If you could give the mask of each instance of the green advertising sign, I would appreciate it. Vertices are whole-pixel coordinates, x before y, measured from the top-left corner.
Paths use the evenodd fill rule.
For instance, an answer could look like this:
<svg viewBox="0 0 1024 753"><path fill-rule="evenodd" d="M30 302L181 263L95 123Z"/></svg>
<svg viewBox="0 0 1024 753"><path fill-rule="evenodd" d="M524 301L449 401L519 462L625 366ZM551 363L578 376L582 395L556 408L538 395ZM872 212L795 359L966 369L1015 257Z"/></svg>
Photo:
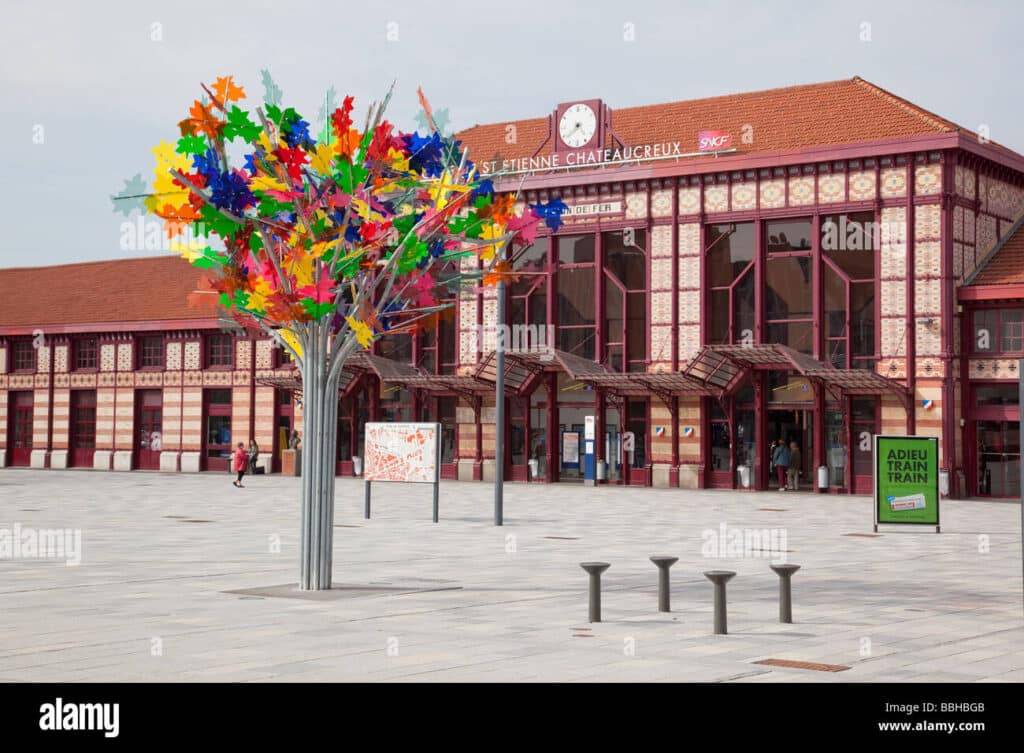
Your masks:
<svg viewBox="0 0 1024 753"><path fill-rule="evenodd" d="M874 452L875 530L879 524L919 524L939 526L939 488L938 439L934 437L875 435Z"/></svg>

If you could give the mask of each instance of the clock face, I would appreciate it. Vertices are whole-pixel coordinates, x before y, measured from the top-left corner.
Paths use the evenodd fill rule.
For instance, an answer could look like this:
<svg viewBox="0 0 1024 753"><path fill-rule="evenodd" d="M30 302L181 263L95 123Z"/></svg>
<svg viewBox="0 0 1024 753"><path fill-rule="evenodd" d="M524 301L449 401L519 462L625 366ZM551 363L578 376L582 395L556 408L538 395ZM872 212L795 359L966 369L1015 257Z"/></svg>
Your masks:
<svg viewBox="0 0 1024 753"><path fill-rule="evenodd" d="M579 148L590 142L596 132L597 120L594 109L583 103L570 106L563 112L559 125L559 133L563 144L572 148Z"/></svg>

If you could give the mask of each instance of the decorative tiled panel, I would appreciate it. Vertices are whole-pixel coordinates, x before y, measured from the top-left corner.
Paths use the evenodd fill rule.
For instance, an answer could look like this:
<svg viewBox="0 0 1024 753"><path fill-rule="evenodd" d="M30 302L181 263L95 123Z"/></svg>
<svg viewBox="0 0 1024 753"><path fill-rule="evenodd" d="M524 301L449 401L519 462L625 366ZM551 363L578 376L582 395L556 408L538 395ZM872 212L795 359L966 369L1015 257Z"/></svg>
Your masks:
<svg viewBox="0 0 1024 753"><path fill-rule="evenodd" d="M941 329L938 316L930 320L918 320L916 324L915 333L915 352L917 356L932 355L939 355L941 346ZM937 287L938 281L934 281Z"/></svg>
<svg viewBox="0 0 1024 753"><path fill-rule="evenodd" d="M678 356L681 369L683 364L693 358L700 348L700 324L687 324L679 326Z"/></svg>
<svg viewBox="0 0 1024 753"><path fill-rule="evenodd" d="M266 340L260 340L256 342L256 369L268 369L272 368L272 354L274 346L274 341L268 339Z"/></svg>
<svg viewBox="0 0 1024 753"><path fill-rule="evenodd" d="M694 290L688 290L679 292L678 303L678 311L679 315L678 320L681 323L694 323L700 321L700 291Z"/></svg>
<svg viewBox="0 0 1024 753"><path fill-rule="evenodd" d="M690 187L681 187L679 190L679 203L678 210L680 215L693 214L698 214L700 211L700 188L696 186Z"/></svg>
<svg viewBox="0 0 1024 753"><path fill-rule="evenodd" d="M651 360L654 362L671 362L672 355L671 350L671 326L655 326L651 328Z"/></svg>
<svg viewBox="0 0 1024 753"><path fill-rule="evenodd" d="M969 378L976 379L1017 379L1019 375L1018 363L1017 359L970 359L969 364Z"/></svg>
<svg viewBox="0 0 1024 753"><path fill-rule="evenodd" d="M700 223L688 223L686 224L680 224L678 230L678 252L680 256L700 255L701 251L700 244Z"/></svg>
<svg viewBox="0 0 1024 753"><path fill-rule="evenodd" d="M671 292L655 292L651 294L651 321L652 325L665 324L672 324L672 296Z"/></svg>
<svg viewBox="0 0 1024 753"><path fill-rule="evenodd" d="M483 330L484 334L483 343L483 352L489 352L495 349L494 334L496 332L497 318L497 301L496 296L490 296L484 298L483 305Z"/></svg>
<svg viewBox="0 0 1024 753"><path fill-rule="evenodd" d="M921 279L915 280L915 313L919 315L933 314L938 315L941 310L941 281L938 279Z"/></svg>
<svg viewBox="0 0 1024 753"><path fill-rule="evenodd" d="M728 187L724 185L710 185L705 187L704 192L704 211L708 213L728 211Z"/></svg>
<svg viewBox="0 0 1024 753"><path fill-rule="evenodd" d="M673 253L672 244L672 230L671 226L659 225L652 228L651 235L651 252L653 257L671 257Z"/></svg>
<svg viewBox="0 0 1024 753"><path fill-rule="evenodd" d="M941 239L941 211L940 206L936 204L919 206L915 208L915 240L934 239Z"/></svg>
<svg viewBox="0 0 1024 753"><path fill-rule="evenodd" d="M899 317L883 318L881 322L881 355L889 356L906 355L906 340L905 335L906 323L905 318Z"/></svg>
<svg viewBox="0 0 1024 753"><path fill-rule="evenodd" d="M963 238L966 243L972 244L976 243L976 214L972 211L964 210L964 231Z"/></svg>
<svg viewBox="0 0 1024 753"><path fill-rule="evenodd" d="M167 344L166 353L167 363L166 368L169 370L180 370L182 367L181 358L182 360L182 344L178 342L172 342Z"/></svg>
<svg viewBox="0 0 1024 753"><path fill-rule="evenodd" d="M906 184L906 169L903 167L893 167L881 169L881 198L897 198L906 196L907 185Z"/></svg>
<svg viewBox="0 0 1024 753"><path fill-rule="evenodd" d="M953 207L953 240L960 241L964 240L964 208L960 206Z"/></svg>
<svg viewBox="0 0 1024 753"><path fill-rule="evenodd" d="M986 183L987 193L987 211L1005 218L1016 218L1024 205L1024 190L998 180L990 179Z"/></svg>
<svg viewBox="0 0 1024 753"><path fill-rule="evenodd" d="M995 246L997 239L997 223L995 218L984 214L980 214L977 219L977 233L976 256L978 260L983 259Z"/></svg>
<svg viewBox="0 0 1024 753"><path fill-rule="evenodd" d="M47 373L50 369L50 360L51 346L48 344L43 344L37 348L37 373Z"/></svg>
<svg viewBox="0 0 1024 753"><path fill-rule="evenodd" d="M938 358L920 358L915 359L916 373L918 377L925 378L941 378L945 376L942 360Z"/></svg>
<svg viewBox="0 0 1024 753"><path fill-rule="evenodd" d="M751 182L733 183L731 187L732 205L732 211L748 210L756 208L756 203L757 197L755 183Z"/></svg>
<svg viewBox="0 0 1024 753"><path fill-rule="evenodd" d="M54 366L54 371L57 373L66 373L68 370L68 364L69 346L65 344L54 345L54 357L55 361Z"/></svg>
<svg viewBox="0 0 1024 753"><path fill-rule="evenodd" d="M876 196L876 189L875 174L873 170L867 171L857 171L849 173L849 197L851 201L873 200Z"/></svg>
<svg viewBox="0 0 1024 753"><path fill-rule="evenodd" d="M821 203L831 203L843 201L845 198L845 174L839 173L840 174L820 175L818 179L818 201Z"/></svg>
<svg viewBox="0 0 1024 753"><path fill-rule="evenodd" d="M809 176L789 178L789 206L802 206L814 204L814 178Z"/></svg>
<svg viewBox="0 0 1024 753"><path fill-rule="evenodd" d="M200 343L193 341L184 343L184 370L194 370L200 368Z"/></svg>
<svg viewBox="0 0 1024 753"><path fill-rule="evenodd" d="M915 269L915 277L919 278L933 276L939 276L941 272L941 243L937 241L924 241L915 243L914 259Z"/></svg>
<svg viewBox="0 0 1024 753"><path fill-rule="evenodd" d="M905 229L906 215L905 209L901 207L883 209L881 213L882 229L882 242L880 251L881 277L906 277L906 257L905 230L902 234L900 229Z"/></svg>
<svg viewBox="0 0 1024 753"><path fill-rule="evenodd" d="M100 344L100 351L99 366L101 372L114 371L116 366L116 345L112 343Z"/></svg>
<svg viewBox="0 0 1024 753"><path fill-rule="evenodd" d="M975 199L975 173L973 169L961 166L955 167L955 189L957 194L966 198L971 199Z"/></svg>
<svg viewBox="0 0 1024 753"><path fill-rule="evenodd" d="M760 184L760 204L761 208L780 208L785 206L785 184L784 180L770 180L764 181Z"/></svg>
<svg viewBox="0 0 1024 753"><path fill-rule="evenodd" d="M906 280L889 280L883 279L880 284L881 292L880 300L882 316L906 316Z"/></svg>
<svg viewBox="0 0 1024 753"><path fill-rule="evenodd" d="M680 289L690 289L699 288L700 260L699 256L680 257L678 270L679 286Z"/></svg>
<svg viewBox="0 0 1024 753"><path fill-rule="evenodd" d="M232 383L232 372L227 370L221 371L203 371L201 381L204 386L230 386Z"/></svg>
<svg viewBox="0 0 1024 753"><path fill-rule="evenodd" d="M158 371L138 371L134 373L133 385L141 387L158 387L164 385L163 373Z"/></svg>
<svg viewBox="0 0 1024 753"><path fill-rule="evenodd" d="M250 366L250 362L252 357L252 342L249 340L240 340L236 342L235 355L235 368L239 370L248 370Z"/></svg>
<svg viewBox="0 0 1024 753"><path fill-rule="evenodd" d="M964 248L961 243L953 242L953 275L957 283L963 282L964 277Z"/></svg>
<svg viewBox="0 0 1024 753"><path fill-rule="evenodd" d="M651 215L654 217L667 217L672 215L672 193L671 189L659 189L651 192Z"/></svg>
<svg viewBox="0 0 1024 753"><path fill-rule="evenodd" d="M648 199L646 190L641 191L627 192L626 197L626 210L625 215L627 219L633 219L646 218L648 214L648 210L647 203Z"/></svg>
<svg viewBox="0 0 1024 753"><path fill-rule="evenodd" d="M936 163L925 165L920 165L915 168L915 195L936 195L940 193L941 189L941 178L942 170L941 165Z"/></svg>
<svg viewBox="0 0 1024 753"><path fill-rule="evenodd" d="M651 259L651 288L654 290L671 288L672 283L672 258L656 258Z"/></svg>
<svg viewBox="0 0 1024 753"><path fill-rule="evenodd" d="M117 346L117 369L120 371L131 371L133 366L132 347L132 343L119 343Z"/></svg>

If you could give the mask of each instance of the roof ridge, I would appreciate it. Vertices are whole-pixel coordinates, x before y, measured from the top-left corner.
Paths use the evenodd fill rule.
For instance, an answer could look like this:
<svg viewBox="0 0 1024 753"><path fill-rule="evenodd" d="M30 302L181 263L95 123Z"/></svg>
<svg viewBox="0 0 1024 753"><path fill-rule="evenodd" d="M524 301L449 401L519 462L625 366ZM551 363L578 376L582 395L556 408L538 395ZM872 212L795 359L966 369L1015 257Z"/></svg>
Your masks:
<svg viewBox="0 0 1024 753"><path fill-rule="evenodd" d="M954 130L959 131L963 130L959 125L894 94L883 88L858 76L854 76L850 81L879 97L888 101L932 126L944 131Z"/></svg>
<svg viewBox="0 0 1024 753"><path fill-rule="evenodd" d="M133 261L152 261L160 259L178 259L185 261L182 257L165 252L146 256L134 256L104 259L99 259L52 264L25 266L0 267L0 271L39 270L51 270L61 268L76 267L92 265L119 263Z"/></svg>

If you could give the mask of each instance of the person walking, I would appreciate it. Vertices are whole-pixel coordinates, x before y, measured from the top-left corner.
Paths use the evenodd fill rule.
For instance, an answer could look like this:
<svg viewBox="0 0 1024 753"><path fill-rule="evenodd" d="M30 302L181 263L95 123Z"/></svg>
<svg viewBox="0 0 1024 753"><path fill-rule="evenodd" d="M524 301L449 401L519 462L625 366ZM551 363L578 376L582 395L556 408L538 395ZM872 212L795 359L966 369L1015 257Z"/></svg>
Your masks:
<svg viewBox="0 0 1024 753"><path fill-rule="evenodd" d="M259 454L259 448L255 440L250 440L247 456L248 456L248 471L251 475L255 475L256 471L256 465Z"/></svg>
<svg viewBox="0 0 1024 753"><path fill-rule="evenodd" d="M789 467L787 475L787 485L790 489L799 491L799 481L802 465L802 457L800 448L797 441L790 442L790 458Z"/></svg>
<svg viewBox="0 0 1024 753"><path fill-rule="evenodd" d="M790 451L784 440L780 438L775 447L772 458L774 464L777 472L780 492L786 490L786 482L789 464L790 464Z"/></svg>
<svg viewBox="0 0 1024 753"><path fill-rule="evenodd" d="M233 461L233 468L237 474L237 478L232 484L237 488L244 488L241 482L245 474L248 463L248 456L243 443L239 442L235 451Z"/></svg>

